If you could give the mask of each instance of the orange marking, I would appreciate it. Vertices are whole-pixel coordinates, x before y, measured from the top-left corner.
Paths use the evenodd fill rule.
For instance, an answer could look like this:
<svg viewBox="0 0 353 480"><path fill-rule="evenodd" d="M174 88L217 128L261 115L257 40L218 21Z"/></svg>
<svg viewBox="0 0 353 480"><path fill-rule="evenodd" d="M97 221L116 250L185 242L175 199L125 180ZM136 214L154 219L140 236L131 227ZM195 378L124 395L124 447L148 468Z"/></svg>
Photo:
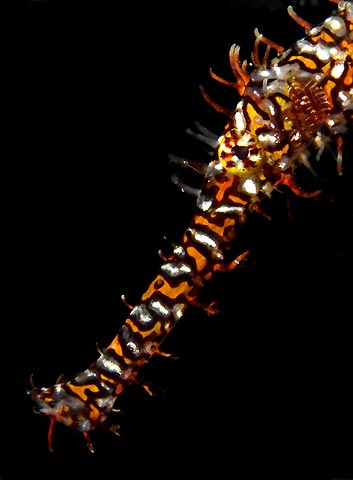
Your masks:
<svg viewBox="0 0 353 480"><path fill-rule="evenodd" d="M151 336L151 335L155 333L159 336L160 336L162 331L161 328L161 322L158 320L154 326L150 329L146 331L142 331L132 322L134 321L129 318L124 322L129 325L130 325L134 332L138 332L143 338L147 338Z"/></svg>
<svg viewBox="0 0 353 480"><path fill-rule="evenodd" d="M188 255L189 255L195 260L196 264L196 268L197 272L201 272L207 264L206 256L205 258L196 248L192 247L188 247L187 250Z"/></svg>
<svg viewBox="0 0 353 480"><path fill-rule="evenodd" d="M162 323L161 321L157 321L153 330L153 332L157 334L158 337L160 337L162 333Z"/></svg>
<svg viewBox="0 0 353 480"><path fill-rule="evenodd" d="M287 143L280 151L276 151L271 153L271 158L274 160L280 160L284 154L288 152L289 148L289 146Z"/></svg>
<svg viewBox="0 0 353 480"><path fill-rule="evenodd" d="M101 381L108 383L112 383L113 379L105 375L100 372L98 373L100 373L99 377ZM114 382L115 384L115 380L114 378Z"/></svg>
<svg viewBox="0 0 353 480"><path fill-rule="evenodd" d="M125 322L128 326L129 325L134 333L138 333L144 338L150 336L151 332L153 332L154 328L154 327L148 330L140 330L140 328L136 325L132 319L128 318ZM114 338L113 342L114 344L114 340L115 340ZM114 349L114 346L113 347Z"/></svg>
<svg viewBox="0 0 353 480"><path fill-rule="evenodd" d="M100 418L101 414L99 410L94 404L90 403L90 419L94 420L98 420Z"/></svg>
<svg viewBox="0 0 353 480"><path fill-rule="evenodd" d="M147 333L148 335L148 331L146 332L141 332L137 325L134 322L131 318L127 318L125 322L125 323L131 327L132 331L136 333L137 332L142 334L140 335L144 335L144 333Z"/></svg>
<svg viewBox="0 0 353 480"><path fill-rule="evenodd" d="M234 225L235 221L234 219L226 218L226 220L223 225L219 226L215 224L210 222L205 218L202 216L196 216L195 219L195 224L198 225L204 225L208 227L211 231L217 234L222 237L224 236L224 230L229 226L230 226ZM217 218L217 216L215 213L214 217Z"/></svg>
<svg viewBox="0 0 353 480"><path fill-rule="evenodd" d="M210 226L210 221L209 223L208 219L201 215L195 215L195 220L194 218L195 224L202 225Z"/></svg>
<svg viewBox="0 0 353 480"><path fill-rule="evenodd" d="M188 287L188 283L185 281L181 283L175 287L170 286L163 276L159 275L150 285L147 291L141 297L142 301L145 301L151 298L156 291L160 292L172 299L176 299L179 295L184 293ZM162 285L158 288L155 287L156 283L158 284L159 281Z"/></svg>
<svg viewBox="0 0 353 480"><path fill-rule="evenodd" d="M308 58L304 57L300 55L296 55L291 57L288 59L288 62L295 60L299 60L301 62L310 70L315 70L318 68L315 62L312 60Z"/></svg>
<svg viewBox="0 0 353 480"><path fill-rule="evenodd" d="M353 84L353 70L351 66L348 66L348 69L344 78L344 84L348 86Z"/></svg>
<svg viewBox="0 0 353 480"><path fill-rule="evenodd" d="M216 200L220 203L223 199L225 195L225 192L232 186L233 182L233 178L231 176L226 182L222 183L219 187L219 189L216 195Z"/></svg>
<svg viewBox="0 0 353 480"><path fill-rule="evenodd" d="M229 198L233 203L243 205L247 205L248 201L236 196L232 195L230 195Z"/></svg>
<svg viewBox="0 0 353 480"><path fill-rule="evenodd" d="M108 347L108 349L112 349L118 356L123 357L124 357L124 354L123 354L121 345L119 340L118 335L113 339L113 340Z"/></svg>
<svg viewBox="0 0 353 480"><path fill-rule="evenodd" d="M161 281L165 282L164 281L164 278L160 275L158 275L151 283L148 288L143 295L142 298L143 301L150 298L156 290L155 286L156 282Z"/></svg>
<svg viewBox="0 0 353 480"><path fill-rule="evenodd" d="M166 281L165 284L158 290L161 292L165 295L172 299L174 299L183 294L184 294L184 292L188 290L189 286L187 282L185 280L175 287L171 287Z"/></svg>
<svg viewBox="0 0 353 480"><path fill-rule="evenodd" d="M320 40L323 40L325 43L334 44L336 43L334 39L331 35L328 34L328 32L324 31L320 33Z"/></svg>
<svg viewBox="0 0 353 480"><path fill-rule="evenodd" d="M324 91L328 100L329 100L330 105L331 109L333 107L331 98L332 100L331 91L336 87L336 83L330 80L328 80L323 86Z"/></svg>
<svg viewBox="0 0 353 480"><path fill-rule="evenodd" d="M253 131L255 131L256 130L258 126L258 122L255 120L261 117L259 113L253 106L250 102L246 106L246 111L249 117L250 121L250 125Z"/></svg>
<svg viewBox="0 0 353 480"><path fill-rule="evenodd" d="M116 395L119 395L124 389L124 385L120 383L116 385L115 386L114 394Z"/></svg>
<svg viewBox="0 0 353 480"><path fill-rule="evenodd" d="M92 384L85 385L81 386L76 386L71 383L68 383L68 386L73 393L79 397L84 401L87 401L88 397L86 393L87 390L90 390L92 392L97 392L100 390L99 389L96 385Z"/></svg>

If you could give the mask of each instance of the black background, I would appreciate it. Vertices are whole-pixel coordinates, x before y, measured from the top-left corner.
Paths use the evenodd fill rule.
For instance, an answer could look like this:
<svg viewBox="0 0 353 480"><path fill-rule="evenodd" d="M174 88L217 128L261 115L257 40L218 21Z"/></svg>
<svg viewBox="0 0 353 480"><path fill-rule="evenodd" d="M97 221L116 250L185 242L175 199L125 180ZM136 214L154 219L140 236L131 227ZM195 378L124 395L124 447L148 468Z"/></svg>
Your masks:
<svg viewBox="0 0 353 480"><path fill-rule="evenodd" d="M96 345L103 347L111 341L129 311L120 298L122 293L134 305L162 263L156 252L170 248L163 238L178 242L190 219L195 201L171 182L171 174L178 168L169 163L169 152L199 160L207 159L199 145L184 132L196 119L219 134L225 120L200 98L199 85L203 84L215 99L233 108L238 100L236 91L216 84L207 73L210 67L221 76L232 79L227 56L231 43L240 43L242 59L249 58L254 43L253 28L286 47L305 34L286 14L286 4L222 0L216 2L184 1L173 3L76 2L48 1L2 3L0 20L1 98L3 282L1 416L0 480L63 478L162 478L192 475L199 479L213 471L216 478L316 478L321 480L353 477L352 356L351 300L352 280L352 142L348 133L344 146L345 175L336 177L330 153L323 155L320 170L325 193L312 201L289 197L292 216L288 216L287 195L279 191L264 206L273 218L272 223L257 215L250 219L234 251L251 248L249 265L215 277L205 290L206 298L219 301L220 314L214 317L191 307L162 346L180 359L153 358L141 373L141 380L153 383L157 394L151 398L136 384L122 394L117 406L124 412L115 416L121 427L119 438L102 430L91 435L97 453L89 453L83 437L61 425L55 426L53 454L47 451L46 438L49 419L35 415L27 390L31 373L37 386L51 386L62 372L69 378L97 359ZM294 5L298 13L313 24L322 21L335 6L328 1L313 5Z"/></svg>

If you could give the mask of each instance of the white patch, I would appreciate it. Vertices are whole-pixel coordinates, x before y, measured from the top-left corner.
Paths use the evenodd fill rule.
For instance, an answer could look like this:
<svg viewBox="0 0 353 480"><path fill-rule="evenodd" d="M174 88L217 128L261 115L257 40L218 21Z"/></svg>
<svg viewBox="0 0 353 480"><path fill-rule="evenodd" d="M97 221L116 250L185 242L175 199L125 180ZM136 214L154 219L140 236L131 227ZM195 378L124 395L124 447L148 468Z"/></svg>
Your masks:
<svg viewBox="0 0 353 480"><path fill-rule="evenodd" d="M242 111L237 109L234 116L234 121L235 127L238 133L238 134L242 134L245 131L246 127L246 121ZM241 105L241 110L243 107L243 105Z"/></svg>
<svg viewBox="0 0 353 480"><path fill-rule="evenodd" d="M190 274L191 272L191 268L187 265L182 263L177 265L174 263L167 263L162 265L161 270L165 272L170 276L172 277L176 277L183 274Z"/></svg>
<svg viewBox="0 0 353 480"><path fill-rule="evenodd" d="M322 61L325 62L329 61L331 57L331 53L329 49L328 50L327 45L323 44L320 42L317 47L316 54L317 58Z"/></svg>
<svg viewBox="0 0 353 480"><path fill-rule="evenodd" d="M278 168L282 169L280 170L285 170L289 167L292 162L290 158L288 156L284 155L283 155L280 160L278 160L277 164L276 164Z"/></svg>
<svg viewBox="0 0 353 480"><path fill-rule="evenodd" d="M270 183L266 183L262 188L262 190L265 194L266 195L269 197L270 197L272 192L274 188L273 187Z"/></svg>
<svg viewBox="0 0 353 480"><path fill-rule="evenodd" d="M249 145L249 144L253 143L253 139L254 139L253 135L252 135L247 132L240 138L239 137L238 145L248 147Z"/></svg>
<svg viewBox="0 0 353 480"><path fill-rule="evenodd" d="M107 380L103 380L101 377L99 380L101 388L103 389L110 394L114 393L113 392L113 388L111 383L107 382Z"/></svg>
<svg viewBox="0 0 353 480"><path fill-rule="evenodd" d="M127 342L126 346L128 347L131 352L135 355L138 355L140 353L140 349L139 348L134 342L130 341L131 342Z"/></svg>
<svg viewBox="0 0 353 480"><path fill-rule="evenodd" d="M345 133L347 129L346 125L346 121L343 115L341 114L335 114L337 115L332 115L330 119L327 123L331 130L331 134Z"/></svg>
<svg viewBox="0 0 353 480"><path fill-rule="evenodd" d="M344 72L344 68L345 68L343 63L337 63L333 68L331 71L331 75L336 79L339 79L342 75Z"/></svg>
<svg viewBox="0 0 353 480"><path fill-rule="evenodd" d="M185 251L183 247L181 246L177 246L173 249L173 253L180 258L184 258L185 256Z"/></svg>
<svg viewBox="0 0 353 480"><path fill-rule="evenodd" d="M105 355L101 355L97 360L97 364L99 368L102 368L110 372L120 375L122 374L122 370L118 363L111 357L108 359Z"/></svg>
<svg viewBox="0 0 353 480"><path fill-rule="evenodd" d="M315 26L317 27L313 27L309 32L309 34L315 36L320 33L321 29L321 27L319 26Z"/></svg>
<svg viewBox="0 0 353 480"><path fill-rule="evenodd" d="M258 73L260 77L265 78L267 78L271 76L271 72L268 70L260 70Z"/></svg>
<svg viewBox="0 0 353 480"><path fill-rule="evenodd" d="M146 306L144 305L136 305L131 311L131 315L143 324L149 324L149 323L153 322L153 318L146 308Z"/></svg>
<svg viewBox="0 0 353 480"><path fill-rule="evenodd" d="M292 139L297 142L300 141L301 135L299 131L298 131L294 134L296 135L293 135Z"/></svg>
<svg viewBox="0 0 353 480"><path fill-rule="evenodd" d="M167 322L164 322L163 326L165 330L165 331L169 332L172 327L171 328L171 324L170 321L165 321Z"/></svg>
<svg viewBox="0 0 353 480"><path fill-rule="evenodd" d="M78 422L78 427L79 431L83 432L87 432L91 430L91 421L88 419L84 419L80 418ZM69 423L64 422L67 424Z"/></svg>
<svg viewBox="0 0 353 480"><path fill-rule="evenodd" d="M346 94L345 92L341 91L340 91L338 95L338 96L343 103L348 101L349 99L349 98Z"/></svg>
<svg viewBox="0 0 353 480"><path fill-rule="evenodd" d="M271 133L267 133L265 134L261 133L258 137L260 141L261 142L265 142L269 144L274 145L277 143L277 137L275 134Z"/></svg>
<svg viewBox="0 0 353 480"><path fill-rule="evenodd" d="M338 96L341 101L342 108L345 110L348 109L352 109L352 105L353 99L350 91L350 95L347 95L346 92L340 91L338 95Z"/></svg>
<svg viewBox="0 0 353 480"><path fill-rule="evenodd" d="M214 210L215 213L224 213L228 214L237 213L243 213L244 211L244 207L240 206L227 205L223 205Z"/></svg>
<svg viewBox="0 0 353 480"><path fill-rule="evenodd" d="M87 369L82 372L78 374L75 378L75 379L79 384L83 384L96 378L97 377L96 373L89 369Z"/></svg>
<svg viewBox="0 0 353 480"><path fill-rule="evenodd" d="M270 115L275 116L276 112L276 111L272 103L270 102L268 102L267 107L268 105L268 110L270 114Z"/></svg>
<svg viewBox="0 0 353 480"><path fill-rule="evenodd" d="M345 23L343 19L339 17L335 16L332 16L325 20L324 25L330 32L336 36L343 37L346 33L347 31Z"/></svg>
<svg viewBox="0 0 353 480"><path fill-rule="evenodd" d="M215 241L207 235L198 231L194 229L189 229L191 233L194 240L203 245L205 245L211 248L217 248L217 245Z"/></svg>
<svg viewBox="0 0 353 480"><path fill-rule="evenodd" d="M244 192L250 195L256 195L259 191L259 182L257 178L255 177L250 177L246 179L244 179L242 183L241 181L240 187Z"/></svg>
<svg viewBox="0 0 353 480"><path fill-rule="evenodd" d="M222 163L218 160L213 162L212 163L212 169L217 172L219 172L223 171L223 167Z"/></svg>
<svg viewBox="0 0 353 480"><path fill-rule="evenodd" d="M316 45L312 45L311 43L304 39L297 41L297 44L299 48L299 52L300 54L304 53L308 53L314 55L316 55L316 51L317 47Z"/></svg>
<svg viewBox="0 0 353 480"><path fill-rule="evenodd" d="M176 320L179 320L183 315L187 305L180 303L173 305L172 311L173 315Z"/></svg>
<svg viewBox="0 0 353 480"><path fill-rule="evenodd" d="M213 203L213 199L210 197L199 196L197 203L198 208L203 211L208 211L211 207Z"/></svg>
<svg viewBox="0 0 353 480"><path fill-rule="evenodd" d="M153 310L158 314L163 317L167 317L169 315L170 311L168 308L163 305L160 301L154 300L150 302L149 307Z"/></svg>
<svg viewBox="0 0 353 480"><path fill-rule="evenodd" d="M108 396L108 397L101 398L97 398L96 397L95 402L98 408L102 409L102 408L106 409L108 406L108 409L112 408L116 400L116 397L112 396Z"/></svg>

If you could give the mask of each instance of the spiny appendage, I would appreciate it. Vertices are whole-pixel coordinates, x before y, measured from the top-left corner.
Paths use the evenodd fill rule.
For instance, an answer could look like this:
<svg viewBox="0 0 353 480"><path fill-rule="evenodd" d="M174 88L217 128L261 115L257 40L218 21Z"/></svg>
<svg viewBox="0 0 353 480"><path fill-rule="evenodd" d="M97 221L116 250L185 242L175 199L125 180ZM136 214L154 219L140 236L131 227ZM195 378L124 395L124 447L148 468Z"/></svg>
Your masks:
<svg viewBox="0 0 353 480"><path fill-rule="evenodd" d="M266 67L269 62L269 56L271 48L277 51L277 53L281 53L285 50L283 46L280 45L266 37L262 33L261 35L256 27L254 33L256 38L254 45L254 49L251 55L251 58L254 65L259 68ZM259 46L262 41L266 46L266 50L262 59L260 59L259 52Z"/></svg>
<svg viewBox="0 0 353 480"><path fill-rule="evenodd" d="M292 6L288 6L287 9L288 13L293 20L300 26L305 29L305 32L308 33L312 29L312 25L308 22L299 16L294 10ZM334 0L329 0L332 1L336 1Z"/></svg>
<svg viewBox="0 0 353 480"><path fill-rule="evenodd" d="M212 149L207 149L206 153L210 157L212 157L218 144L218 135L217 135L199 122L198 121L194 121L195 130L188 128L185 129L186 133L198 141L204 144ZM169 159L171 163L181 166L183 168L191 170L204 177L208 174L210 174L210 163L200 162L192 160L173 154L169 154ZM197 197L201 194L201 189L190 186L183 182L178 175L174 172L171 177L172 182L179 187L182 191Z"/></svg>
<svg viewBox="0 0 353 480"><path fill-rule="evenodd" d="M236 79L236 81L227 80L215 73L210 68L209 73L212 78L218 82L236 89L241 98L244 94L245 90L251 79L251 72L247 60L240 61L240 46L234 43L229 50L229 60L232 72ZM259 29L254 30L255 39L253 52L251 54L252 65L251 66L251 71L255 68L263 68L268 65L271 48L282 54L284 47L266 37L257 30ZM213 100L207 93L203 87L200 87L202 95L205 99L214 109L232 119L234 112L222 106ZM260 58L260 52L259 47L262 42L267 47L262 58Z"/></svg>
<svg viewBox="0 0 353 480"><path fill-rule="evenodd" d="M190 135L194 138L203 143L204 143L212 148L208 152L209 156L212 156L214 150L217 146L218 140L218 135L213 132L199 122L194 120L194 126L196 127L197 131L192 130L191 128L186 128L186 133Z"/></svg>
<svg viewBox="0 0 353 480"><path fill-rule="evenodd" d="M230 49L229 54L230 65L233 73L236 79L236 81L227 80L214 73L212 69L209 70L209 73L212 78L221 84L235 88L241 97L244 93L245 89L250 80L250 74L247 68L247 62L245 59L241 64L239 57L240 45L233 44ZM233 109L229 109L221 105L217 102L206 92L205 88L201 84L200 89L201 94L208 104L218 112L224 115L229 119L232 120L234 112Z"/></svg>

